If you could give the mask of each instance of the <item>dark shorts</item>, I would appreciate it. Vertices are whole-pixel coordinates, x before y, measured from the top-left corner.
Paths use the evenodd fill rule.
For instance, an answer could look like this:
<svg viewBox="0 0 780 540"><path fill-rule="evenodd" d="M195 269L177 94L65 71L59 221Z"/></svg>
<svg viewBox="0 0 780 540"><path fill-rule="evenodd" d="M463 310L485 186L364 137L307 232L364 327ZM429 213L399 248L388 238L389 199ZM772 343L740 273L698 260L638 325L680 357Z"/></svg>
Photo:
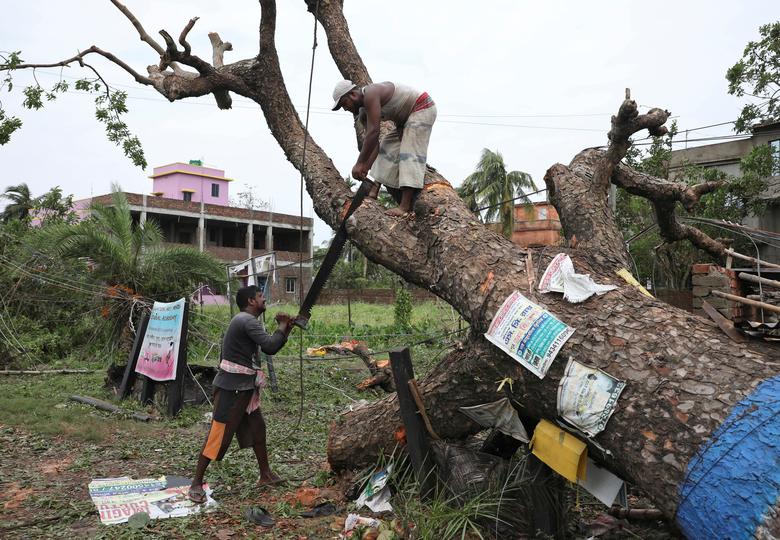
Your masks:
<svg viewBox="0 0 780 540"><path fill-rule="evenodd" d="M260 409L256 410L251 414L247 414L246 409L255 390L233 391L219 388L215 388L213 417L207 440L201 454L212 460L221 460L229 447L235 434L241 449L254 446L254 431L262 420Z"/></svg>

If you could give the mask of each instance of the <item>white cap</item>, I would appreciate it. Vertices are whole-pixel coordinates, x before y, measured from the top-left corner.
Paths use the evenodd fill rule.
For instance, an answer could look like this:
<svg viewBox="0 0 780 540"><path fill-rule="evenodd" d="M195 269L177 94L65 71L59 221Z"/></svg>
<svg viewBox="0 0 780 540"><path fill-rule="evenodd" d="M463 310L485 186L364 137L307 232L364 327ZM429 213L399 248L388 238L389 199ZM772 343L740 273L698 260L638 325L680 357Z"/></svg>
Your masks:
<svg viewBox="0 0 780 540"><path fill-rule="evenodd" d="M352 81L346 80L342 80L337 83L333 91L333 96L334 102L332 110L334 111L339 108L340 101L342 97L357 87Z"/></svg>

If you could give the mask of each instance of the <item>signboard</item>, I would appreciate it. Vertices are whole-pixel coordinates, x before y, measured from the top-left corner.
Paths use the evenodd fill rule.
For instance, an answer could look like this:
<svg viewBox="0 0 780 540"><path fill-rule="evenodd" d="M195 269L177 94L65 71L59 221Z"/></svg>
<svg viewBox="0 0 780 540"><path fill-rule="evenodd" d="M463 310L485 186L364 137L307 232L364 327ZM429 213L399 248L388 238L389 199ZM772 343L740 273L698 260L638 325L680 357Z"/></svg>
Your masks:
<svg viewBox="0 0 780 540"><path fill-rule="evenodd" d="M604 429L615 408L618 398L625 387L625 383L598 369L586 366L570 358L558 388L557 402L558 412L562 418L583 432L593 437Z"/></svg>
<svg viewBox="0 0 780 540"><path fill-rule="evenodd" d="M156 381L166 381L176 379L182 323L184 316L185 300L181 299L175 302L167 303L155 302L149 320L140 350L135 370L136 372Z"/></svg>
<svg viewBox="0 0 780 540"><path fill-rule="evenodd" d="M484 337L519 362L539 378L544 378L553 360L559 351L575 330L558 319L542 307L532 302L516 290L504 302L494 317Z"/></svg>

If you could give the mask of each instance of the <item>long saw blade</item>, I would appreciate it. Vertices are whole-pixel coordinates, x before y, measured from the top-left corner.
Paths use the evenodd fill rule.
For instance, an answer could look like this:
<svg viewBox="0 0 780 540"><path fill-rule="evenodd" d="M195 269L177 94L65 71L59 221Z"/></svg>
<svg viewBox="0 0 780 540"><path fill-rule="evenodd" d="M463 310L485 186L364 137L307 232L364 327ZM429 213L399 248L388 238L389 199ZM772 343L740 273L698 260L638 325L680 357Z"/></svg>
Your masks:
<svg viewBox="0 0 780 540"><path fill-rule="evenodd" d="M305 329L311 315L311 311L318 299L322 289L339 259L342 250L347 240L347 234L345 225L347 220L361 204L374 185L372 181L362 181L343 217L341 222L321 264L320 268L313 281L299 309L299 315L294 322L297 326Z"/></svg>

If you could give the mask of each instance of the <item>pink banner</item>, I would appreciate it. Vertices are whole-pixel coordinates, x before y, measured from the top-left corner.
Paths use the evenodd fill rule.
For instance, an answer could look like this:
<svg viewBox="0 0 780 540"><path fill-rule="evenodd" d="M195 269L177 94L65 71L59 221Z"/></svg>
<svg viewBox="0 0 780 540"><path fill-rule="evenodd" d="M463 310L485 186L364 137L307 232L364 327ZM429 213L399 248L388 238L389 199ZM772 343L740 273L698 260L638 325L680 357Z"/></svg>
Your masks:
<svg viewBox="0 0 780 540"><path fill-rule="evenodd" d="M167 381L176 379L177 364L185 302L184 298L175 302L167 303L155 302L144 337L137 362L135 371L156 381Z"/></svg>

